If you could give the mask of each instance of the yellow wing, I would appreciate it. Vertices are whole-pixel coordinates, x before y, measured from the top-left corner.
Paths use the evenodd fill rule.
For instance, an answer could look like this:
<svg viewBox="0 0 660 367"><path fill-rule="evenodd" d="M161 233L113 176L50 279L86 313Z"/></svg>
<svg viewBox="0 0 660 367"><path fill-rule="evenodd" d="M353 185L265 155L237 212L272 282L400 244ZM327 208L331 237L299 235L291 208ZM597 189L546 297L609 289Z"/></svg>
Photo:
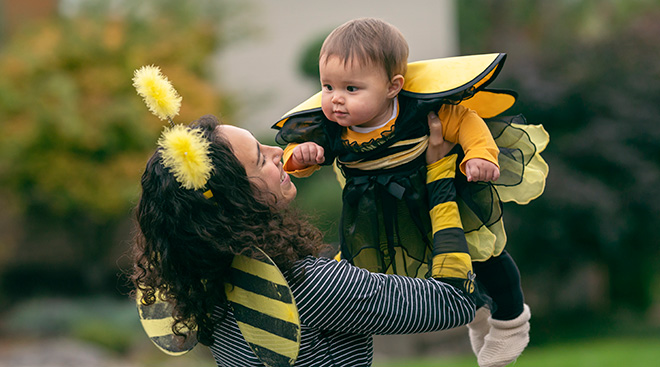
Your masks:
<svg viewBox="0 0 660 367"><path fill-rule="evenodd" d="M266 366L273 367L291 366L297 358L300 345L300 319L293 295L285 278L275 264L262 250L262 261L242 256L235 256L231 268L231 283L226 285L226 294L241 332L255 354ZM183 355L194 348L197 343L196 330L189 330L185 339L172 333L173 320L172 316L173 306L156 295L156 302L146 306L142 301L143 294L138 294L137 301L138 312L143 328L154 344L162 351L173 356Z"/></svg>

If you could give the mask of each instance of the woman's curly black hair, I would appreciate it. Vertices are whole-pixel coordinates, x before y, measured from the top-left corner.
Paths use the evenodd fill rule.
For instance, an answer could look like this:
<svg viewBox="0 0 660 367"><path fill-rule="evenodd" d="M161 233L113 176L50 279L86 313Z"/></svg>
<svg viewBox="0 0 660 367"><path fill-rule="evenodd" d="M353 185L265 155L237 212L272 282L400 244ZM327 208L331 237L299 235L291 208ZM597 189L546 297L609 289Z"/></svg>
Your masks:
<svg viewBox="0 0 660 367"><path fill-rule="evenodd" d="M146 304L155 302L156 293L174 304L174 318L173 333L184 336L183 330L196 328L198 340L204 344L212 343L213 324L218 321L212 318L214 306L226 302L224 284L228 281L229 269L234 256L240 254L258 258L258 252L253 251L253 246L257 246L270 256L282 271L290 269L294 262L308 255L316 255L323 248L321 232L289 208L281 209L274 205L272 197L268 197L250 182L243 167L232 151L231 145L216 128L220 123L215 116L205 115L190 125L201 130L211 143L210 149L213 171L207 185L214 195L210 200L203 195L204 190L188 190L181 187L172 174L162 165L160 148L149 160L141 179L142 193L136 211L138 228L133 247L134 267L131 276L135 289L141 293Z"/></svg>

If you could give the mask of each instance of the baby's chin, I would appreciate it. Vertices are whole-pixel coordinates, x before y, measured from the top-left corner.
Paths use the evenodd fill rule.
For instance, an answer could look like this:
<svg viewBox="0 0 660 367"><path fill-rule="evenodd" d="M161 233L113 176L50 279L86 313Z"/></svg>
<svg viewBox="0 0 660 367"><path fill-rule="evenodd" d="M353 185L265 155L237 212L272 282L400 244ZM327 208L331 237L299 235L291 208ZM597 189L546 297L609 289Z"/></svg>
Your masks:
<svg viewBox="0 0 660 367"><path fill-rule="evenodd" d="M362 123L352 121L348 119L342 118L337 118L333 119L329 119L332 121L343 127L347 127L358 126L358 128L361 124Z"/></svg>

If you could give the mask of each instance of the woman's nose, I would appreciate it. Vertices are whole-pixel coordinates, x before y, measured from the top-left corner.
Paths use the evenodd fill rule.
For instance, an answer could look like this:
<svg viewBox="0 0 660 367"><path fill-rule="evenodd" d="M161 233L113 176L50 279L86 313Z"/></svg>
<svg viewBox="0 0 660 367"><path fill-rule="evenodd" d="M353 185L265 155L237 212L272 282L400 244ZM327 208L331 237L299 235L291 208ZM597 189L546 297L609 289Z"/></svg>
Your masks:
<svg viewBox="0 0 660 367"><path fill-rule="evenodd" d="M279 147L273 146L268 146L271 157L276 164L281 161L283 154L283 149Z"/></svg>

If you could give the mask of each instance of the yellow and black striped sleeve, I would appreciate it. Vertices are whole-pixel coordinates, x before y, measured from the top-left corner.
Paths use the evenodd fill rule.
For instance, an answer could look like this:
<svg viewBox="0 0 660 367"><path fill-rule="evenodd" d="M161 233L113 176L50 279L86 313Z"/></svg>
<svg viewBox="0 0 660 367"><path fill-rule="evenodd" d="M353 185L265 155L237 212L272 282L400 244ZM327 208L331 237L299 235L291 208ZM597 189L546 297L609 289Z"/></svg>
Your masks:
<svg viewBox="0 0 660 367"><path fill-rule="evenodd" d="M456 190L454 184L456 168L457 154L447 156L436 162L427 166L427 191L429 200L430 216L432 224L432 234L433 252L431 277L438 278L469 279L472 271L472 264L456 201Z"/></svg>

